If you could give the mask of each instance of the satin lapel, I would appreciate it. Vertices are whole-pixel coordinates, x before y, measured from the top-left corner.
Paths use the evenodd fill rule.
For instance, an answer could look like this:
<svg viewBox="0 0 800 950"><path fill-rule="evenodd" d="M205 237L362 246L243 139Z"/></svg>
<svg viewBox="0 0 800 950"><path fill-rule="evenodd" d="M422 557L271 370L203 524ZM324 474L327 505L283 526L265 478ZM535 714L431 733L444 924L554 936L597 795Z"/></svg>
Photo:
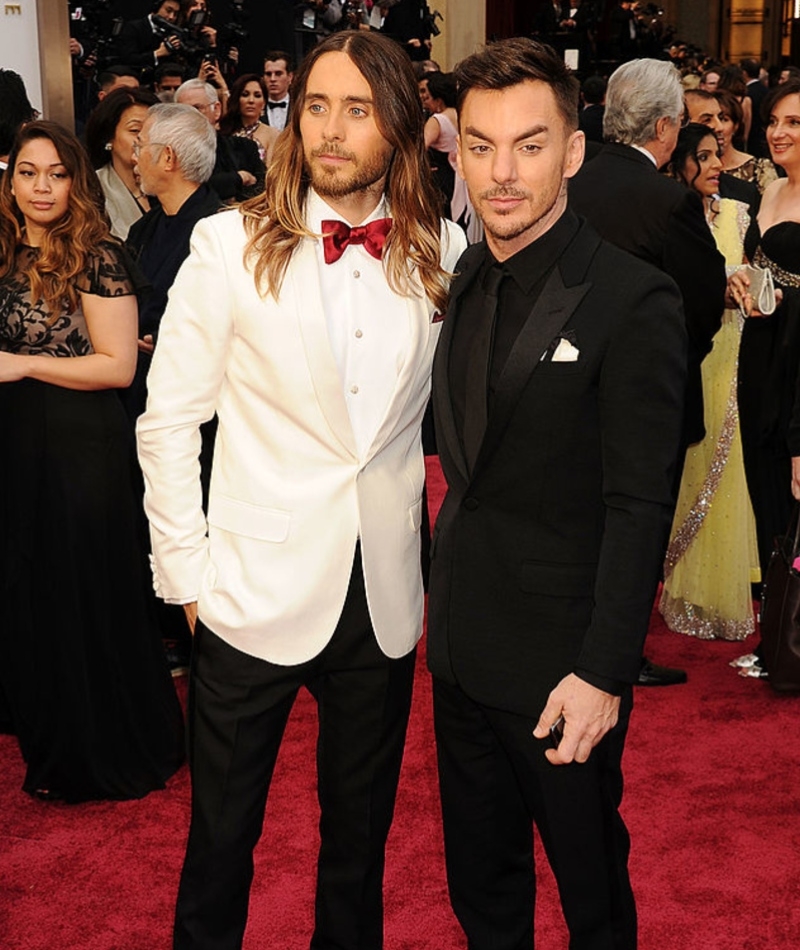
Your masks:
<svg viewBox="0 0 800 950"><path fill-rule="evenodd" d="M319 406L327 421L333 435L351 456L357 457L357 450L343 390L342 382L330 344L317 273L317 263L313 240L303 240L295 253L287 272L287 278L291 278L300 329L309 369Z"/></svg>
<svg viewBox="0 0 800 950"><path fill-rule="evenodd" d="M469 248L459 261L458 268L459 273L452 283L449 303L433 363L433 405L435 420L437 441L441 440L446 449L446 455L453 460L465 484L469 482L467 465L456 429L449 383L449 360L459 300L476 276L484 253L484 244L479 244Z"/></svg>
<svg viewBox="0 0 800 950"><path fill-rule="evenodd" d="M536 370L546 349L567 323L591 286L590 281L567 288L563 281L560 268L555 266L515 342L498 383L494 401L487 424L487 431L475 466L476 472L494 450L532 373Z"/></svg>

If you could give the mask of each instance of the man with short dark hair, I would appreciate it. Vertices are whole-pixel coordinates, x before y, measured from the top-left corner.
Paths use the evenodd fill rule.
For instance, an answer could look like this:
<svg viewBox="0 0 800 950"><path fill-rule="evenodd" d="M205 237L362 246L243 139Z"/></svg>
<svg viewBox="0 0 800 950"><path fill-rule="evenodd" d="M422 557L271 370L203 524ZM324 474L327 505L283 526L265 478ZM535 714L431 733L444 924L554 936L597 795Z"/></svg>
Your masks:
<svg viewBox="0 0 800 950"><path fill-rule="evenodd" d="M567 206L567 189L583 160L584 135L577 129L578 83L549 47L519 38L492 44L455 67L459 93L459 168L485 229L487 242L472 246L460 260L434 368L433 401L440 457L448 488L435 529L429 598L428 663L434 678L434 708L449 890L470 950L520 950L533 946L534 881L532 822L537 825L558 886L573 950L635 950L636 912L627 869L629 838L618 809L622 793L621 760L630 709L674 503L672 484L681 428L686 342L679 293L671 279L605 241Z"/></svg>
<svg viewBox="0 0 800 950"><path fill-rule="evenodd" d="M746 58L739 63L746 82L746 95L751 101L751 121L749 133L745 147L747 152L757 157L769 157L770 153L766 140L764 121L761 112L761 108L768 94L768 89L761 81L761 65L756 59Z"/></svg>
<svg viewBox="0 0 800 950"><path fill-rule="evenodd" d="M108 94L118 88L140 88L140 82L136 70L129 66L121 65L113 65L98 73L97 78L98 89L97 98L101 102Z"/></svg>
<svg viewBox="0 0 800 950"><path fill-rule="evenodd" d="M293 67L290 57L284 51L276 50L267 53L264 60L263 73L268 95L266 105L265 118L268 125L281 130L286 126L290 103L289 90L293 76Z"/></svg>
<svg viewBox="0 0 800 950"><path fill-rule="evenodd" d="M177 90L186 79L186 70L179 64L172 64L168 63L156 68L154 78L153 90L162 103L172 103Z"/></svg>
<svg viewBox="0 0 800 950"><path fill-rule="evenodd" d="M579 129L584 132L587 142L602 144L603 140L603 121L605 96L607 83L601 76L594 75L587 78L582 84L581 91L583 106L579 114Z"/></svg>
<svg viewBox="0 0 800 950"><path fill-rule="evenodd" d="M174 57L180 48L180 44L174 36L164 36L164 31L152 18L157 17L168 25L177 23L181 8L180 0L156 0L152 8L152 12L143 18L124 22L117 41L117 60L126 64L150 70L166 60Z"/></svg>
<svg viewBox="0 0 800 950"><path fill-rule="evenodd" d="M321 838L312 948L380 950L383 932L382 894L385 843L391 822L411 697L415 646L422 632L423 592L420 564L420 528L424 469L420 430L450 274L466 242L457 226L440 221L422 143L423 123L416 84L406 55L383 36L348 30L326 39L305 58L296 78L298 98L260 199L198 223L191 251L172 290L148 381L148 409L139 422L139 443L151 529L156 591L169 602L182 604L196 632L190 680L189 743L192 778L192 821L178 899L174 943L176 950L237 950L241 947L253 870L252 852L261 833L268 790L289 713L300 687L308 687L320 709L317 759ZM198 427L216 411L219 423L207 519L202 511L197 462Z"/></svg>

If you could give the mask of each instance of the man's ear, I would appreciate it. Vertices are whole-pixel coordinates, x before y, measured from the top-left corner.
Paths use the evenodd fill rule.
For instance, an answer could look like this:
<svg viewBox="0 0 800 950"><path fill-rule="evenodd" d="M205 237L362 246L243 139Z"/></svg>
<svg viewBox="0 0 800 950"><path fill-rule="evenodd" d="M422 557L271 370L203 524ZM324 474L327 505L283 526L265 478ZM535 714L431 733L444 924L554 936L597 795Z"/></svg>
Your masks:
<svg viewBox="0 0 800 950"><path fill-rule="evenodd" d="M565 165L563 175L564 178L571 178L578 172L583 163L585 155L585 135L583 131L577 130L570 134L567 145L565 157Z"/></svg>

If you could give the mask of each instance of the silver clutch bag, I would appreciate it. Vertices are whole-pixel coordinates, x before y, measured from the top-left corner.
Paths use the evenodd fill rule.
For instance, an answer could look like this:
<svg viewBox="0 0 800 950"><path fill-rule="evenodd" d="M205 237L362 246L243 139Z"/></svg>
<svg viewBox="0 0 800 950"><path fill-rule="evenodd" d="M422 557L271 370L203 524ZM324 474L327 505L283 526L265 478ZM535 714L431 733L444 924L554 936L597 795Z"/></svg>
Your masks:
<svg viewBox="0 0 800 950"><path fill-rule="evenodd" d="M776 310L776 299L774 283L771 270L748 264L741 268L740 272L746 274L750 282L749 293L753 300L755 308L764 315L771 315Z"/></svg>

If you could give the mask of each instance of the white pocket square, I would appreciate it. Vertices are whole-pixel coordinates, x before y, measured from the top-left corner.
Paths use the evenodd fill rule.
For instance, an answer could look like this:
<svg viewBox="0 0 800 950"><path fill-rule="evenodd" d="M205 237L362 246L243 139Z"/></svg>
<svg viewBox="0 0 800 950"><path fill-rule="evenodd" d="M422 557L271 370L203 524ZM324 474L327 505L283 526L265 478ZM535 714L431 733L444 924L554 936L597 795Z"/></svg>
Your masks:
<svg viewBox="0 0 800 950"><path fill-rule="evenodd" d="M562 337L553 353L552 358L552 362L574 362L578 360L579 356L579 350L568 340Z"/></svg>

